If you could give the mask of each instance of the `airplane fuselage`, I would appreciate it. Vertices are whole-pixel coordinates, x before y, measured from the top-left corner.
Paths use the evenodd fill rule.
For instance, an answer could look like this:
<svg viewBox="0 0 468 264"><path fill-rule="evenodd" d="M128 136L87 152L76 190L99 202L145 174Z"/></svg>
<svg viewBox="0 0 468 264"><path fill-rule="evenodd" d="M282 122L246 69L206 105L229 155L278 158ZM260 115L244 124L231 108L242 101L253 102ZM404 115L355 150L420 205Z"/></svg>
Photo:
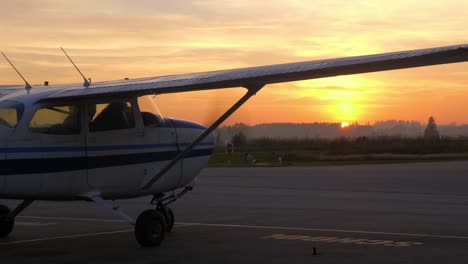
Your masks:
<svg viewBox="0 0 468 264"><path fill-rule="evenodd" d="M170 191L191 184L196 176L207 163L213 148L213 136L211 135L160 178L148 189L142 189L143 184L157 173L183 149L207 128L194 122L161 117L150 96L67 101L51 104L37 102L42 98L58 91L51 88L38 88L28 95L24 90L9 94L0 98L0 198L46 200L68 200L81 199L85 193L95 192L105 199L114 199L129 198Z"/></svg>

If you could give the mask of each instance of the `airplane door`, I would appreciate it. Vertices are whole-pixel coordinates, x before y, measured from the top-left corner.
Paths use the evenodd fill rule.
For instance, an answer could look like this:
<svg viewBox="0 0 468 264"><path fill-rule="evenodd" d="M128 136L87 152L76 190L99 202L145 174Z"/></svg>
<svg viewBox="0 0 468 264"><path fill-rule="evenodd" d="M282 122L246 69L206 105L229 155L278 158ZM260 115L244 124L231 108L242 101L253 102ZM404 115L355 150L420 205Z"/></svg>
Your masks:
<svg viewBox="0 0 468 264"><path fill-rule="evenodd" d="M170 119L163 119L153 99L153 96L142 96L138 98L138 105L143 127L145 144L151 146L148 150L154 158L150 162L145 164L146 168L145 179L142 181L145 182L153 177L169 163L177 154L180 149L178 143L178 137L176 129ZM154 192L162 192L171 190L177 187L181 179L182 167L182 163L180 162L167 172L158 180L154 183L152 190Z"/></svg>
<svg viewBox="0 0 468 264"><path fill-rule="evenodd" d="M4 149L6 146L5 142L6 144L9 135L10 135L13 130L13 129L5 127L0 124L0 149ZM6 178L6 176L5 176L0 173L0 194L4 192L3 187L4 189ZM0 164L6 166L6 160L5 162L6 156L6 151L0 151ZM1 117L1 110L0 112L0 119Z"/></svg>
<svg viewBox="0 0 468 264"><path fill-rule="evenodd" d="M159 158L155 159L152 163L148 164L150 172L148 175L147 179L151 178L157 174L161 170L177 155L179 148L177 140L176 129L171 125L173 124L169 122L158 127L145 126L145 139L155 145L157 147L153 151ZM177 187L181 178L181 162L179 162L161 177L154 185L154 190L163 191L171 190Z"/></svg>
<svg viewBox="0 0 468 264"><path fill-rule="evenodd" d="M105 194L131 195L140 184L144 176L145 168L141 163L147 157L144 153L143 137L142 128L135 122L135 105L133 100L121 100L119 101L109 101L93 103L87 103L87 107L88 129L86 139L87 149L86 151L88 168L87 181L89 187Z"/></svg>

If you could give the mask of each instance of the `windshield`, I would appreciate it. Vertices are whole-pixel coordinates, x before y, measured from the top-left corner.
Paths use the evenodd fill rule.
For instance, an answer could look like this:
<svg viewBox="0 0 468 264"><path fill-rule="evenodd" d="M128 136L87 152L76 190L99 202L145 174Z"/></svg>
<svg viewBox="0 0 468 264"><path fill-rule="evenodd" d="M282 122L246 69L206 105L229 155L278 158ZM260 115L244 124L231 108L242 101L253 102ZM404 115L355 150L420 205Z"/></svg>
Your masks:
<svg viewBox="0 0 468 264"><path fill-rule="evenodd" d="M142 117L143 121L145 127L150 127L161 126L163 123L163 118L151 96L147 95L145 96L138 97L138 103Z"/></svg>
<svg viewBox="0 0 468 264"><path fill-rule="evenodd" d="M4 102L0 102L0 126L3 126L11 128L15 128L21 119L22 116L24 111L24 104L20 103L21 102L9 101L2 101Z"/></svg>

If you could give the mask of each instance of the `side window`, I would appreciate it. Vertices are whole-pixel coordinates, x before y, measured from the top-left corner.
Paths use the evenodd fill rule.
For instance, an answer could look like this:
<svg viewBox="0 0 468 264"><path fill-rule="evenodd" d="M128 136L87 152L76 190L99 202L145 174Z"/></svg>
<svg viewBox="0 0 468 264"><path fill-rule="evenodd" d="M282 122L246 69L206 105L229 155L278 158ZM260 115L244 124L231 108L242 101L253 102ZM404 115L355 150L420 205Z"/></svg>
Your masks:
<svg viewBox="0 0 468 264"><path fill-rule="evenodd" d="M129 129L135 127L135 121L131 103L129 102L113 102L109 103L93 104L88 104L89 128L91 132L95 132L113 130Z"/></svg>
<svg viewBox="0 0 468 264"><path fill-rule="evenodd" d="M147 95L145 96L138 97L138 103L143 122L144 126L147 127L154 127L161 126L163 123L163 119L155 103L151 97Z"/></svg>
<svg viewBox="0 0 468 264"><path fill-rule="evenodd" d="M10 101L2 101L4 102L0 102L0 124L1 126L5 126L9 128L13 128L16 127L23 114L24 110L24 104L18 102Z"/></svg>
<svg viewBox="0 0 468 264"><path fill-rule="evenodd" d="M65 135L80 134L81 130L81 114L80 107L76 105L69 105L65 106L54 106L42 108L36 111L34 115L29 124L29 130L34 133Z"/></svg>

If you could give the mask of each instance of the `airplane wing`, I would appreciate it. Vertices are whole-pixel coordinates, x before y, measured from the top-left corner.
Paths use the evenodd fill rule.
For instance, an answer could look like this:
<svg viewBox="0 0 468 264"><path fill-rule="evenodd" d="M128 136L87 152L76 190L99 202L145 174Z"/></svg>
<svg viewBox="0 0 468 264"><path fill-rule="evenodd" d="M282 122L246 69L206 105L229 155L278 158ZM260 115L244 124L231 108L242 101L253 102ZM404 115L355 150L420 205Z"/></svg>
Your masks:
<svg viewBox="0 0 468 264"><path fill-rule="evenodd" d="M160 94L239 87L251 87L269 84L344 75L382 71L425 66L468 61L468 44L458 45L416 50L350 57L282 64L197 73L172 75L156 77L135 79L122 81L115 81L96 83L92 84L90 88L76 87L56 92L41 100L45 101L61 99L124 96L138 94Z"/></svg>
<svg viewBox="0 0 468 264"><path fill-rule="evenodd" d="M0 85L0 97L1 97L10 93L20 90L24 90L24 86L12 86Z"/></svg>

